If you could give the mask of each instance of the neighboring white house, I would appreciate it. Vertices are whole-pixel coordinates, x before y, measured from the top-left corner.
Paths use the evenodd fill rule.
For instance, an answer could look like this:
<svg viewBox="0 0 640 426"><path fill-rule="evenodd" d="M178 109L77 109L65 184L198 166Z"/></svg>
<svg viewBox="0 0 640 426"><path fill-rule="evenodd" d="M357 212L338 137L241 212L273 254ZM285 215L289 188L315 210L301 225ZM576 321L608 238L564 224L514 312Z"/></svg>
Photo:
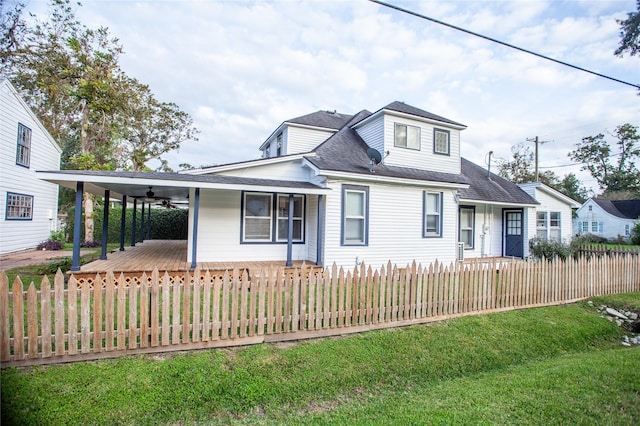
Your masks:
<svg viewBox="0 0 640 426"><path fill-rule="evenodd" d="M516 185L460 157L462 132L467 126L400 102L394 102L372 113L364 109L353 116L332 111L320 111L283 122L261 146L262 159L175 173L99 172L67 171L41 173L41 178L73 188L82 183L84 190L101 195L108 189L111 197L143 198L148 190L159 196L189 200L190 223L188 260L200 262L298 260L351 267L362 261L377 267L388 261L401 265L415 260L426 264L437 260L450 262L460 258L498 256L527 257L529 252L528 240L535 236L535 209L540 203Z"/></svg>
<svg viewBox="0 0 640 426"><path fill-rule="evenodd" d="M577 212L577 230L579 234L591 234L600 236L609 239L614 239L621 237L628 239L631 235L632 230L636 223L640 222L640 200L611 200L592 198L585 202Z"/></svg>
<svg viewBox="0 0 640 426"><path fill-rule="evenodd" d="M576 201L543 183L539 182L534 183L518 184L522 189L538 201L540 204L536 209L529 212L529 235L533 235L551 241L569 243L573 235L573 210L578 208L582 205Z"/></svg>
<svg viewBox="0 0 640 426"><path fill-rule="evenodd" d="M0 224L0 254L32 248L48 238L51 231L56 225L58 202L58 185L40 180L36 175L35 170L59 170L61 149L7 79L1 79L0 84L0 203L4 210Z"/></svg>

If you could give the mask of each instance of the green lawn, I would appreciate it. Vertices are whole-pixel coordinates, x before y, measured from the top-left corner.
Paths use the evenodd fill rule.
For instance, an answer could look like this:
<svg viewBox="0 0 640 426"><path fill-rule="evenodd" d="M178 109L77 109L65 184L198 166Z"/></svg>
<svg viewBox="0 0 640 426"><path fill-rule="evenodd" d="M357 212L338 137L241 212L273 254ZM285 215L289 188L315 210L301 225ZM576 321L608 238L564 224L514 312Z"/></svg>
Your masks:
<svg viewBox="0 0 640 426"><path fill-rule="evenodd" d="M2 395L2 424L149 424L564 424L637 424L640 412L640 347L626 348L619 344L624 331L599 316L595 309L584 303L462 318L434 324L370 332L346 337L321 339L294 344L264 344L246 348L199 351L169 355L127 357L113 360L16 369L3 369L0 382ZM617 307L640 307L640 293L594 299L595 307L602 303Z"/></svg>

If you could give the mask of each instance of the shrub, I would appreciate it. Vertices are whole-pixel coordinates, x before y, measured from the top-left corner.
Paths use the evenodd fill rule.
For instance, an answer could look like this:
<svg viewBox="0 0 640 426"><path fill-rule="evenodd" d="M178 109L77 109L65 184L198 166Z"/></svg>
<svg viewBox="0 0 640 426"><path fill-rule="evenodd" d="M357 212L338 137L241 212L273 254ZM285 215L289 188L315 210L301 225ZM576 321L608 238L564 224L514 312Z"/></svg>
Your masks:
<svg viewBox="0 0 640 426"><path fill-rule="evenodd" d="M81 247L88 248L92 248L101 247L102 243L100 240L95 240L91 241L85 242L81 244Z"/></svg>
<svg viewBox="0 0 640 426"><path fill-rule="evenodd" d="M72 261L72 257L63 257L50 263L49 264L38 269L37 274L40 275L55 274L59 268L64 274L71 269Z"/></svg>
<svg viewBox="0 0 640 426"><path fill-rule="evenodd" d="M50 235L49 240L52 241L62 243L66 242L65 241L65 235L64 230L60 229L61 230L54 230L50 232Z"/></svg>
<svg viewBox="0 0 640 426"><path fill-rule="evenodd" d="M57 241L53 241L50 239L45 241L38 244L37 249L38 250L60 250L63 248L62 243Z"/></svg>
<svg viewBox="0 0 640 426"><path fill-rule="evenodd" d="M551 241L538 237L529 240L530 250L533 257L540 260L544 259L550 261L557 257L563 260L569 257L572 253L570 246L561 242Z"/></svg>
<svg viewBox="0 0 640 426"><path fill-rule="evenodd" d="M640 222L639 222L637 223L636 223L631 232L631 243L635 245L640 245Z"/></svg>

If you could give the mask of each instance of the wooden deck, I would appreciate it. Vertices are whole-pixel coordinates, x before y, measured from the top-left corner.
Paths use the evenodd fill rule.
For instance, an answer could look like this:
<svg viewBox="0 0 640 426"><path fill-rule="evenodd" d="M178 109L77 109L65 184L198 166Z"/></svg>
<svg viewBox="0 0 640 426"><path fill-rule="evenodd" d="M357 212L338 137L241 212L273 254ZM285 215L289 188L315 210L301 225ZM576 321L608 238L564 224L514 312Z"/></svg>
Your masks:
<svg viewBox="0 0 640 426"><path fill-rule="evenodd" d="M81 266L81 270L73 274L77 276L86 276L111 271L116 275L121 272L127 275L141 275L143 271L149 273L155 268L162 272L166 271L175 272L191 270L191 262L187 262L187 240L148 240L142 243L138 243L135 247L126 246L124 251L117 250L107 254L107 260L97 260ZM203 270L218 271L233 270L234 268L245 269L250 273L274 266L289 269L285 267L285 260L268 261L197 262L197 268ZM293 267L300 267L305 263L309 266L315 266L314 262L293 261Z"/></svg>

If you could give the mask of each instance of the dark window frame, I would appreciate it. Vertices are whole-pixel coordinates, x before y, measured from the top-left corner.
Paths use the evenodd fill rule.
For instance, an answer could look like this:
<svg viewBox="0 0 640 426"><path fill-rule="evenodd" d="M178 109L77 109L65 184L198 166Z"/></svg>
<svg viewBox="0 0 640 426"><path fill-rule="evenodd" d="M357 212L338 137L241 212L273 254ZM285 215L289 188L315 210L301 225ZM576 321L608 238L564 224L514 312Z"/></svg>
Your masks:
<svg viewBox="0 0 640 426"><path fill-rule="evenodd" d="M32 130L27 126L19 122L18 125L17 135L16 158L16 165L27 168L30 168L31 151L32 139Z"/></svg>
<svg viewBox="0 0 640 426"><path fill-rule="evenodd" d="M34 196L32 195L12 192L6 192L5 215L5 220L10 221L29 221L33 220L34 200ZM29 213L28 217L14 216L9 216L10 205L10 199L12 196L17 197L22 197L29 200L30 204L27 208ZM23 208L18 206L12 208Z"/></svg>
<svg viewBox="0 0 640 426"><path fill-rule="evenodd" d="M451 133L449 130L437 128L433 128L433 153L439 155L450 156L451 148ZM438 132L443 133L447 135L447 148L446 152L441 152L436 149L437 145L436 140L437 142L437 134Z"/></svg>
<svg viewBox="0 0 640 426"><path fill-rule="evenodd" d="M423 191L422 233L423 238L443 238L443 209L444 193L437 191ZM427 196L431 194L438 194L438 230L434 233L428 233L427 226L427 214L428 216L427 207Z"/></svg>

